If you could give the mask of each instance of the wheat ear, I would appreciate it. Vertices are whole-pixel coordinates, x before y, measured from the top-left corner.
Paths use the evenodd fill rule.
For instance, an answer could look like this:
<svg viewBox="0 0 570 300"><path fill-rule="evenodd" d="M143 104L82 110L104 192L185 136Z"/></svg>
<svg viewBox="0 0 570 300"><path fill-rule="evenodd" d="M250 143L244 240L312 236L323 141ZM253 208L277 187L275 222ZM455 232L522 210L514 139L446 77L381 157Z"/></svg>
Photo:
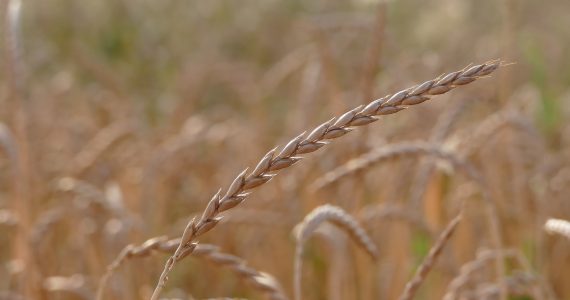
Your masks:
<svg viewBox="0 0 570 300"><path fill-rule="evenodd" d="M295 300L301 300L302 256L305 242L309 239L319 226L325 222L329 222L346 231L354 240L358 244L375 260L378 255L378 250L372 240L358 222L349 214L341 208L326 204L328 205L319 206L306 216L302 222L296 226L296 247L294 263L294 294Z"/></svg>
<svg viewBox="0 0 570 300"><path fill-rule="evenodd" d="M544 226L545 230L550 233L553 233L558 234L565 237L566 238L570 239L570 222L560 219L554 219L550 218L552 219L548 219Z"/></svg>
<svg viewBox="0 0 570 300"><path fill-rule="evenodd" d="M286 300L288 299L283 292L281 286L275 278L269 274L258 271L248 266L245 260L234 255L220 252L219 247L207 244L194 245L191 251L186 251L180 255L180 260L191 253L197 257L201 257L216 264L227 267L243 278L256 289L262 292L271 300ZM171 254L176 250L180 242L180 239L168 239L163 236L150 239L138 246L132 244L125 247L113 262L107 267L107 271L102 277L98 285L96 300L102 300L107 282L114 272L128 259L146 257L151 255L155 252L161 252Z"/></svg>
<svg viewBox="0 0 570 300"><path fill-rule="evenodd" d="M437 145L423 142L401 142L403 143L393 144L373 150L363 155L351 160L337 168L332 170L316 180L311 187L315 190L321 189L335 183L340 180L355 173L372 167L384 161L401 157L422 156L428 156L435 157L449 161L455 166L463 167L467 165L466 161L461 160L457 155Z"/></svg>
<svg viewBox="0 0 570 300"><path fill-rule="evenodd" d="M428 254L416 271L413 278L406 284L403 294L398 298L401 300L412 300L418 289L425 279L427 275L433 267L447 242L455 231L462 217L461 211L446 227L430 250Z"/></svg>
<svg viewBox="0 0 570 300"><path fill-rule="evenodd" d="M374 122L378 120L377 116L395 113L409 106L419 104L427 100L432 96L446 93L456 87L470 83L479 78L489 75L501 66L501 61L496 60L481 64L467 67L462 70L453 72L382 98L373 101L365 106L361 106L349 111L338 118L334 118L318 126L307 135L303 133L293 139L276 155L276 149L271 150L262 158L253 171L247 174L247 168L235 178L223 195L221 189L210 200L201 217L192 219L188 224L182 236L180 244L173 255L167 261L150 300L157 300L166 283L168 274L179 260L178 255L189 249L196 238L212 229L220 220L219 214L240 204L249 195L247 191L262 185L274 177L277 171L291 166L301 159L299 155L311 153L326 145L328 140L336 139L348 133L355 127L363 126Z"/></svg>

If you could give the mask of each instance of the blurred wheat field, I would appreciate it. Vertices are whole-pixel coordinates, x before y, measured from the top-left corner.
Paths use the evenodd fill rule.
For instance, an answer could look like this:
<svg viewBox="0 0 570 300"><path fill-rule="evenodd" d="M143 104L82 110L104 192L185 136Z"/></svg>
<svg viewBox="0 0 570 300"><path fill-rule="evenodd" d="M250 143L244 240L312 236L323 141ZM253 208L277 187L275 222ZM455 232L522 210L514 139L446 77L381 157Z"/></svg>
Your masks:
<svg viewBox="0 0 570 300"><path fill-rule="evenodd" d="M570 299L570 206L566 194L570 187L570 7L569 1L456 0L352 1L143 1L1 0L0 117L0 299L448 299Z"/></svg>

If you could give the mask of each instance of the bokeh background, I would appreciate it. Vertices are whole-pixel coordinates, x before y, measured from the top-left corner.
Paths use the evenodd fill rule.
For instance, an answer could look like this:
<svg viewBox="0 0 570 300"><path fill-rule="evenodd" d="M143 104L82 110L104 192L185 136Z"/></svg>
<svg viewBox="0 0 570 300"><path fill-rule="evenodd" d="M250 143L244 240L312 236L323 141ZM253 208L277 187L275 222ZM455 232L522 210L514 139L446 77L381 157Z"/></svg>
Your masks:
<svg viewBox="0 0 570 300"><path fill-rule="evenodd" d="M227 186L242 169L253 165L270 149L311 128L358 105L468 65L498 58L510 64L491 76L354 132L307 158L254 193L244 204L228 212L222 222L200 240L219 246L221 250L244 258L250 266L271 274L291 297L295 240L291 231L314 208L327 202L342 207L361 221L380 249L380 258L373 262L341 232L328 227L309 242L304 255L304 299L396 299L433 242L430 232L440 232L457 210L459 199L468 199L467 215L415 298L440 300L463 265L491 246L478 187L443 162L437 161L418 204L410 200L423 160L405 157L381 164L317 191L312 184L327 172L368 151L406 141L425 140L447 147L465 157L484 177L500 218L504 247L516 252L519 259L507 259L507 277L496 277L491 262L476 272L461 290L461 299L497 299L496 286L501 279L509 284L510 299L570 299L570 240L546 234L541 227L548 217L570 219L570 156L570 3L566 0L533 1L499 0L460 1L454 0L252 1L2 0L2 45L0 101L0 299L94 299L97 286L109 263L130 243L139 244L155 236L179 237L189 217L200 213L217 189ZM261 300L265 295L222 266L191 256L175 267L163 296L174 298L242 297ZM104 299L148 299L168 254L154 253L127 261L111 276ZM452 123L442 138L441 126L447 121ZM430 229L419 229L410 218Z"/></svg>

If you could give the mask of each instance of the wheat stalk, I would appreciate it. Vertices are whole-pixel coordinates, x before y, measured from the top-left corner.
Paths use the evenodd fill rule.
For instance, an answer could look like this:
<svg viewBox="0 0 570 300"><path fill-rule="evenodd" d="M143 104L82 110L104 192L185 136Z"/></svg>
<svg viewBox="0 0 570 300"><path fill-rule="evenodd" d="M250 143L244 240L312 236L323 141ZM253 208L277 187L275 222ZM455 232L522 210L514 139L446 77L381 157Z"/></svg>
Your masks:
<svg viewBox="0 0 570 300"><path fill-rule="evenodd" d="M461 211L446 227L430 250L428 254L416 271L413 278L407 283L403 292L399 299L402 300L411 300L414 296L420 286L424 281L427 275L433 267L447 242L455 231L462 217Z"/></svg>
<svg viewBox="0 0 570 300"><path fill-rule="evenodd" d="M201 257L216 264L227 267L244 279L256 289L264 293L268 299L275 300L288 300L283 292L281 286L275 278L267 273L258 271L248 266L245 260L234 255L221 252L217 246L206 244L194 244L191 252L187 250L180 256L180 260L190 254L197 257ZM109 279L118 268L129 259L136 258L146 257L151 255L155 252L161 252L171 254L176 250L180 242L180 239L167 239L165 236L152 238L137 246L133 244L126 246L107 268L106 272L102 277L98 286L96 300L103 300L105 287Z"/></svg>
<svg viewBox="0 0 570 300"><path fill-rule="evenodd" d="M565 237L566 238L570 239L570 222L560 219L554 219L550 218L552 219L548 219L544 226L545 230L550 233L553 234L558 234Z"/></svg>
<svg viewBox="0 0 570 300"><path fill-rule="evenodd" d="M467 67L462 70L453 72L382 98L373 101L365 106L360 106L347 112L338 118L334 118L318 126L307 135L303 133L294 138L283 147L276 156L276 148L270 151L262 158L253 171L247 174L247 168L235 178L223 195L221 188L210 200L201 217L192 219L188 224L182 236L180 244L173 255L166 262L151 299L157 300L166 283L168 275L183 252L191 249L196 238L212 229L220 220L219 214L240 204L249 195L247 191L265 184L275 176L277 171L291 166L301 159L300 155L314 152L327 144L327 140L336 139L352 131L354 127L364 126L378 120L377 116L395 113L404 109L409 106L419 104L428 100L432 96L446 93L456 87L470 83L495 71L501 65L501 61L492 61L485 63Z"/></svg>
<svg viewBox="0 0 570 300"><path fill-rule="evenodd" d="M348 233L354 240L358 244L375 260L379 254L376 246L366 232L352 216L339 207L327 204L318 207L305 217L302 223L298 224L295 229L296 235L296 247L294 263L294 294L295 300L301 300L302 257L304 245L320 225L326 222L330 222Z"/></svg>

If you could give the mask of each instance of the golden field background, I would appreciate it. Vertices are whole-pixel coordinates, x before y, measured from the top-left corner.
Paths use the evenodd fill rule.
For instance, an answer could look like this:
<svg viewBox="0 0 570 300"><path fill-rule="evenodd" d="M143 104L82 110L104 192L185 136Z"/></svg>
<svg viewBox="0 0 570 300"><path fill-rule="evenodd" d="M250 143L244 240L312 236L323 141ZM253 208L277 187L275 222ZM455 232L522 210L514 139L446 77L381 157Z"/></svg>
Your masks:
<svg viewBox="0 0 570 300"><path fill-rule="evenodd" d="M341 207L360 221L380 251L375 262L339 230L327 226L308 241L303 257L303 299L397 299L438 235L457 212L460 201L467 199L465 216L414 299L441 299L464 265L492 247L480 188L445 161L403 156L373 166L319 190L314 185L326 173L363 154L403 142L426 141L464 157L481 175L498 214L504 250L517 255L505 260L506 274L497 277L490 261L471 276L455 299L499 299L498 282L509 288L508 299L570 299L570 239L545 233L542 226L548 218L570 219L570 118L570 2L565 0L537 1L500 0L460 1L453 0L353 1L140 1L2 0L2 23L0 103L0 299L95 299L97 287L108 266L129 243L137 245L155 236L179 237L191 216L200 215L218 188L226 187L246 167L253 167L268 150L354 107L471 64L499 58L507 63L493 75L362 128L309 156L254 192L244 203L225 213L223 221L198 241L219 246L221 251L243 258L252 267L272 275L291 299L293 294L294 227L316 207L328 203ZM177 264L162 295L169 299L199 299L221 297L264 299L264 293L223 266L190 256ZM111 275L103 299L149 299L168 255L157 251L144 256L128 259ZM418 175L427 163L435 168L424 183ZM413 200L416 189L425 190L419 199Z"/></svg>

